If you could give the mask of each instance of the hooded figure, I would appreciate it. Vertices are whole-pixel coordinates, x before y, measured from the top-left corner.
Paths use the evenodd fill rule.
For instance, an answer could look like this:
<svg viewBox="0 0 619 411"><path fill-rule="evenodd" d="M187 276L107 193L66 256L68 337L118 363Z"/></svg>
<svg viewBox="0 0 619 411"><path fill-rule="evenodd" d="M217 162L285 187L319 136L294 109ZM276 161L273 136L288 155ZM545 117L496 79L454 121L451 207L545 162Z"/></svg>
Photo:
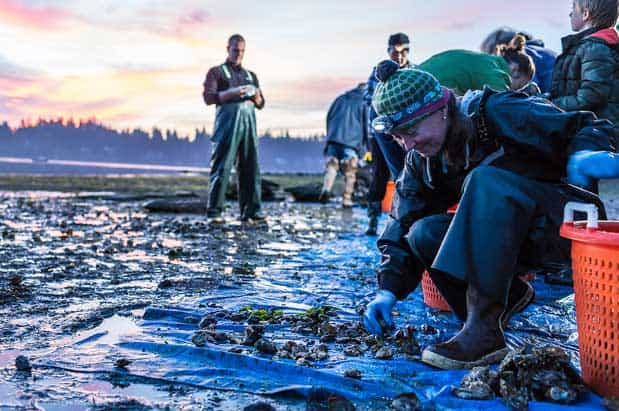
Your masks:
<svg viewBox="0 0 619 411"><path fill-rule="evenodd" d="M367 146L367 111L364 100L365 83L360 83L357 87L337 97L330 107L327 115L326 134L326 144L324 152L327 158L320 200L325 203L330 196L337 174L340 169L344 175L345 181L342 206L346 208L353 206L352 196L354 189L360 154Z"/></svg>

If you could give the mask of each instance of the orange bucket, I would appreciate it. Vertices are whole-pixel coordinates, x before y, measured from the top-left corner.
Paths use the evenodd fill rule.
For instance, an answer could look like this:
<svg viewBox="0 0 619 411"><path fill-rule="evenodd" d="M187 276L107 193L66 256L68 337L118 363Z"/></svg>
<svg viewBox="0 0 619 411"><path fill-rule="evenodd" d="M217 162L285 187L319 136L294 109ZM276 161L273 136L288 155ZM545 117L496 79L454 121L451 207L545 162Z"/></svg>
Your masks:
<svg viewBox="0 0 619 411"><path fill-rule="evenodd" d="M424 302L428 307L443 311L452 311L447 302L442 295L432 280L430 276L427 271L424 271L422 275L422 281L421 283L424 301ZM450 207L447 211L447 213L455 213L457 209L458 202Z"/></svg>
<svg viewBox="0 0 619 411"><path fill-rule="evenodd" d="M605 397L619 397L619 221L597 221L597 208L593 205L574 203L567 203L565 211L564 222L560 230L561 236L572 240L572 262L580 358L583 380L592 390ZM588 222L573 222L573 211L588 212Z"/></svg>
<svg viewBox="0 0 619 411"><path fill-rule="evenodd" d="M385 194L382 201L381 205L382 211L387 213L391 211L391 209L393 197L395 190L395 182L393 181L388 181L387 184Z"/></svg>
<svg viewBox="0 0 619 411"><path fill-rule="evenodd" d="M424 303L431 308L443 311L452 311L447 302L442 295L432 280L430 276L427 271L424 271L422 275L422 281L421 283L423 294Z"/></svg>

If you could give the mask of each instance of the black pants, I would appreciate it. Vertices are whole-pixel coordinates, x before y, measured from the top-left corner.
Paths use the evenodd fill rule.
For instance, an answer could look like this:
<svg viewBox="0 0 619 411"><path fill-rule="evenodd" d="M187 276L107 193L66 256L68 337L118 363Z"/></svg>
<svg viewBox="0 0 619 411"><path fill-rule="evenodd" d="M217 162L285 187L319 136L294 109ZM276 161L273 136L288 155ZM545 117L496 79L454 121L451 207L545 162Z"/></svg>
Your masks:
<svg viewBox="0 0 619 411"><path fill-rule="evenodd" d="M455 284L471 284L483 294L505 303L511 282L515 275L522 273L526 267L537 267L549 261L570 262L570 242L559 236L559 228L562 221L564 204L571 200L583 200L578 192L561 185L532 180L504 170L488 166L480 166L471 172L467 178L457 212L454 216L439 214L421 219L414 223L407 236L407 241L417 259L435 275L448 275ZM444 295L450 305L463 303L461 301L450 301L450 296ZM451 298L464 299L464 291L462 294Z"/></svg>
<svg viewBox="0 0 619 411"><path fill-rule="evenodd" d="M381 202L385 195L387 182L390 180L390 173L383 154L375 138L371 138L369 141L369 146L372 157L371 180L368 193L368 203L372 203Z"/></svg>

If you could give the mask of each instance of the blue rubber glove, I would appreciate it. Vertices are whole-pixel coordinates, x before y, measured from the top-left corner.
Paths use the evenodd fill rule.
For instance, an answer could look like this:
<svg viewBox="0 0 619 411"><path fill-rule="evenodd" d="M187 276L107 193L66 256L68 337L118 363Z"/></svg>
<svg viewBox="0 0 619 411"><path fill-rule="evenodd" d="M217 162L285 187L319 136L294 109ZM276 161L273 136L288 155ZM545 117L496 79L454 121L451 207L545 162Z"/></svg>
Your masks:
<svg viewBox="0 0 619 411"><path fill-rule="evenodd" d="M583 150L574 154L569 158L567 170L568 182L575 185L587 187L591 185L593 181L598 179L619 178L619 155L606 151L595 151Z"/></svg>
<svg viewBox="0 0 619 411"><path fill-rule="evenodd" d="M380 289L377 293L374 299L367 305L363 318L363 322L365 327L370 333L378 336L382 336L384 331L381 325L381 320L389 328L393 327L394 325L391 312L395 305L397 300L396 296L389 291Z"/></svg>

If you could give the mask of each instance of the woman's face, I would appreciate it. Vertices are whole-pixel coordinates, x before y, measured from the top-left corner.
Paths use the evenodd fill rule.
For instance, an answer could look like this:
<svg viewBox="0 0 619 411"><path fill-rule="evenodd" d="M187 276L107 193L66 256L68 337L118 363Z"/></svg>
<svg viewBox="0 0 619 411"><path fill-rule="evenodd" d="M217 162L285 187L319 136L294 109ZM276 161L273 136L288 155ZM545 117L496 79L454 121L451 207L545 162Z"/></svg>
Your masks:
<svg viewBox="0 0 619 411"><path fill-rule="evenodd" d="M394 138L404 147L407 152L414 149L425 157L432 157L439 153L446 139L448 124L446 117L446 107L427 117L419 123L408 129L400 131L393 131Z"/></svg>
<svg viewBox="0 0 619 411"><path fill-rule="evenodd" d="M527 77L523 72L519 71L519 67L517 63L509 63L511 80L511 90L519 90L525 86L526 86L529 81L531 81L531 77Z"/></svg>

